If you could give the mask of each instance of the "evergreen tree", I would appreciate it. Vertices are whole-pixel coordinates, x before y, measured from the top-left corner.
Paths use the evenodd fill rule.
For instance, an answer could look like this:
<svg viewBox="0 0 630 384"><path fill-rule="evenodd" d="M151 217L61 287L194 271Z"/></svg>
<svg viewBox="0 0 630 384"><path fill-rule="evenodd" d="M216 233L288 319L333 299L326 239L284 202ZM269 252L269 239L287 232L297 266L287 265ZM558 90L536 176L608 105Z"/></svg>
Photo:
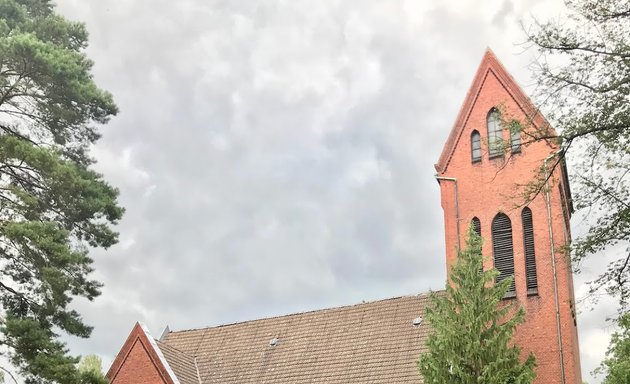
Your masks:
<svg viewBox="0 0 630 384"><path fill-rule="evenodd" d="M418 365L425 384L448 384L452 383L465 384L531 384L535 377L535 359L531 354L524 363L519 360L520 349L510 344L516 327L524 318L524 310L511 302L501 300L509 290L511 279L506 279L497 284L492 284L498 274L496 270L482 271L481 239L471 227L469 231L466 249L459 252L457 261L453 266L449 276L450 282L445 293L432 293L431 297L432 305L427 309L426 318L432 329L426 344L428 351L421 356Z"/></svg>
<svg viewBox="0 0 630 384"><path fill-rule="evenodd" d="M0 0L0 266L0 343L27 383L58 383L94 382L81 377L76 366L78 359L69 355L64 343L59 340L59 332L87 338L92 330L69 305L75 296L91 300L99 294L100 283L89 278L92 262L87 251L94 247L106 248L116 243L117 235L111 228L122 216L123 210L117 204L117 190L106 183L99 174L89 168L93 162L87 150L99 137L96 126L107 122L117 111L110 94L98 88L91 75L92 62L86 57L87 33L82 23L70 22L55 13L50 0Z"/></svg>

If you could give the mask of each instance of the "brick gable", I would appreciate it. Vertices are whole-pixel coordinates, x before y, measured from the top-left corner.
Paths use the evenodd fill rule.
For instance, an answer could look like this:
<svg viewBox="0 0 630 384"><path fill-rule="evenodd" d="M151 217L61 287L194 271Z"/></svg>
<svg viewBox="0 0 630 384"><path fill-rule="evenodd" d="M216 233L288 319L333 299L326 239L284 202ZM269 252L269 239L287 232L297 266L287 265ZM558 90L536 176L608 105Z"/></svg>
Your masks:
<svg viewBox="0 0 630 384"><path fill-rule="evenodd" d="M157 346L156 342L142 325L137 323L132 330L126 341L112 364L106 376L109 381L113 384L181 384L175 375L166 361L162 352Z"/></svg>

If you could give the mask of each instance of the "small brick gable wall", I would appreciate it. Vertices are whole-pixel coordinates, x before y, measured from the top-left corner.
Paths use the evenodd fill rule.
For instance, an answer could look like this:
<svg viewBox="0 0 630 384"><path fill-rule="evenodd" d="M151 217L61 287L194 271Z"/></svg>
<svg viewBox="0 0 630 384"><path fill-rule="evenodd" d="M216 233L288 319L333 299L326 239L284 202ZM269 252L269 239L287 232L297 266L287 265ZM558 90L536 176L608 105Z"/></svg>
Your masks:
<svg viewBox="0 0 630 384"><path fill-rule="evenodd" d="M168 371L161 358L161 351L156 350L157 346L153 341L151 336L143 328L138 322L137 322L115 359L106 376L110 383L115 384L174 384Z"/></svg>
<svg viewBox="0 0 630 384"><path fill-rule="evenodd" d="M166 384L155 363L151 359L148 351L140 340L137 338L129 353L122 364L118 373L111 382L113 384L161 384Z"/></svg>

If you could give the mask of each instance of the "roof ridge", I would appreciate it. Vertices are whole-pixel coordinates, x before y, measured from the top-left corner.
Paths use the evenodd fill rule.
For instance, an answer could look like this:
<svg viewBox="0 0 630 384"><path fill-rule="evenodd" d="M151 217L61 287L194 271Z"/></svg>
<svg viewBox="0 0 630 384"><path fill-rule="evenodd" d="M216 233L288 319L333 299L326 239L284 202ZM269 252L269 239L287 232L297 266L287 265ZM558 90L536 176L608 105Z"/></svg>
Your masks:
<svg viewBox="0 0 630 384"><path fill-rule="evenodd" d="M172 331L168 334L179 334L188 332L201 331L212 329L221 328L234 325L251 323L260 321L284 318L318 312L329 311L333 311L345 309L383 302L406 298L421 297L428 297L431 293L442 292L443 290L434 291L430 290L431 291L414 294L403 295L387 298L361 302L362 303L351 304L325 308L295 312L289 314L265 317L241 321L237 321L213 326L208 326L196 328L184 329L185 330Z"/></svg>
<svg viewBox="0 0 630 384"><path fill-rule="evenodd" d="M194 357L193 360L195 368L198 381L199 384L202 384L202 381L196 357Z"/></svg>

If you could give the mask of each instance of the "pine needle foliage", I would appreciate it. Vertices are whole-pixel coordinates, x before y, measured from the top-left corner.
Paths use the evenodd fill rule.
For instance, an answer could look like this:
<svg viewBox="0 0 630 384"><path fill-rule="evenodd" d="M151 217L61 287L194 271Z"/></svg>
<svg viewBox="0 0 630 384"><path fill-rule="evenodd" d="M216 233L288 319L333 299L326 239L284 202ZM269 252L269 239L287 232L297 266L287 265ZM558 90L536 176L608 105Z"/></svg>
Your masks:
<svg viewBox="0 0 630 384"><path fill-rule="evenodd" d="M493 284L498 274L496 270L482 271L483 261L481 244L483 240L470 228L466 248L458 252L458 259L452 268L449 277L450 282L445 293L432 293L431 298L432 303L427 310L425 317L432 329L426 344L428 351L419 358L418 367L425 384L531 384L535 377L535 357L530 354L524 362L520 361L520 348L513 345L512 340L516 328L524 319L524 310L512 301L503 300L509 288L512 279L506 279L497 284Z"/></svg>
<svg viewBox="0 0 630 384"><path fill-rule="evenodd" d="M0 353L11 362L25 383L97 383L105 380L84 375L77 370L78 358L71 355L60 338L62 334L88 338L92 328L83 322L80 314L70 306L73 299L79 297L91 300L99 295L101 284L91 278L92 262L89 253L92 248L108 248L117 242L117 234L113 228L124 212L117 202L118 191L106 182L101 175L90 168L94 161L89 155L89 150L99 137L98 127L118 112L112 96L95 84L91 71L92 63L84 52L87 45L87 32L83 24L69 21L54 12L54 4L49 0L0 0Z"/></svg>

